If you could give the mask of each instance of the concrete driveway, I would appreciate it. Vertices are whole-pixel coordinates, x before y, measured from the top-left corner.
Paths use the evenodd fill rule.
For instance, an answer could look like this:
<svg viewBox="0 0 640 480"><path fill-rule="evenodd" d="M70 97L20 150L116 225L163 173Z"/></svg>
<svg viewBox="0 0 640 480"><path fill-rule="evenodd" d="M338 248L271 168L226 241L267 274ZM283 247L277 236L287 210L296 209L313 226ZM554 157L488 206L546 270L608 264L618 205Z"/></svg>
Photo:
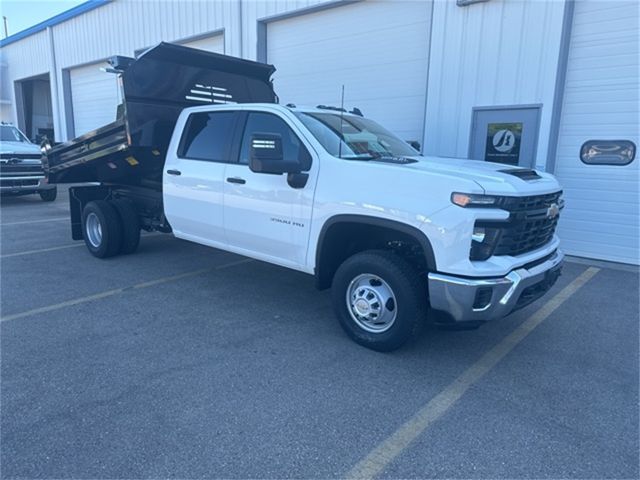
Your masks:
<svg viewBox="0 0 640 480"><path fill-rule="evenodd" d="M387 355L369 351L349 341L334 319L328 292L317 292L310 276L160 235L144 236L138 253L102 261L91 256L80 242L71 242L65 191L54 204L44 204L36 196L1 199L1 478L333 478L337 477L434 478L638 478L638 353L639 349L638 274L635 269L567 263L563 276L547 296L514 315L470 332L448 332L427 326L404 349Z"/></svg>

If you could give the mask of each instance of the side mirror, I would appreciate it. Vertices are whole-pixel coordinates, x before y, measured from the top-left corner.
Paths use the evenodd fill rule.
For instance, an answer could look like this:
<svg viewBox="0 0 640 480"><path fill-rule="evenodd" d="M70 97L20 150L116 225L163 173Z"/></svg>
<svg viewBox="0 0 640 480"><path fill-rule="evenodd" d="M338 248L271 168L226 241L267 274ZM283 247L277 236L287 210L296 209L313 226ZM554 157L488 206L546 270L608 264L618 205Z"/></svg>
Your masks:
<svg viewBox="0 0 640 480"><path fill-rule="evenodd" d="M250 170L256 173L274 174L293 173L298 173L302 170L298 159L289 159L285 160L283 156L282 139L280 135L268 133L255 133L251 138L249 157L249 166Z"/></svg>
<svg viewBox="0 0 640 480"><path fill-rule="evenodd" d="M421 146L419 142L414 140L408 140L407 143L412 147L419 152L421 151Z"/></svg>

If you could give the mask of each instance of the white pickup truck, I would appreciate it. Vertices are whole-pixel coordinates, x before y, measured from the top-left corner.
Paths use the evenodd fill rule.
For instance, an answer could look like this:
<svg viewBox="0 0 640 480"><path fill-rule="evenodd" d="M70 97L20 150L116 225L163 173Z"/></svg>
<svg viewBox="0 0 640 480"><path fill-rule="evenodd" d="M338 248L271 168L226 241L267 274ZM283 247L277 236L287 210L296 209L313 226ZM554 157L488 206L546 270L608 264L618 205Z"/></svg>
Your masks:
<svg viewBox="0 0 640 480"><path fill-rule="evenodd" d="M56 186L47 184L42 165L42 153L39 146L33 143L15 126L1 122L0 127L0 195L25 195L38 193L42 200L46 202L55 201L57 194Z"/></svg>
<svg viewBox="0 0 640 480"><path fill-rule="evenodd" d="M400 348L426 316L443 325L470 327L504 316L542 296L559 276L563 258L555 231L563 201L561 188L553 175L481 161L424 156L390 132L360 114L329 107L304 108L277 105L269 80L273 67L162 43L135 60L116 58L111 63L124 79L125 115L111 125L49 151L49 181L100 181L102 185L71 188L72 231L74 239L84 239L91 254L102 258L136 250L142 229L171 232L177 237L314 275L319 289L331 288L335 313L347 334L358 343L381 352ZM204 105L175 110L170 140L144 140L144 128L134 126L142 108L130 78L153 69L153 61L168 62L172 54L179 55L183 64L207 66L208 72L173 84L187 85L187 97L211 99ZM226 82L224 72L262 83L260 96L255 88L239 91L237 79ZM160 118L158 101L146 98L143 110ZM156 97L171 95L171 81L168 88ZM247 97L261 100L243 102Z"/></svg>

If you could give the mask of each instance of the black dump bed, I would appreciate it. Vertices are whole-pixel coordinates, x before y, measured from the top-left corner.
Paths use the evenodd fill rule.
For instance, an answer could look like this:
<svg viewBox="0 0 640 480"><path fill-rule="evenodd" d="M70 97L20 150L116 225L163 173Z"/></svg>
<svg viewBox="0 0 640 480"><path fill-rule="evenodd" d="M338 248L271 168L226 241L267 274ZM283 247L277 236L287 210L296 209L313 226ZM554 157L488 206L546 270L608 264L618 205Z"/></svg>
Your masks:
<svg viewBox="0 0 640 480"><path fill-rule="evenodd" d="M112 123L52 148L47 152L45 169L50 183L93 182L160 185L165 155L179 114L184 108L193 106L251 102L272 103L277 101L270 78L275 70L273 66L167 43L162 43L145 52L136 59L125 57L113 57L108 61L121 77L123 103L118 109L117 119Z"/></svg>

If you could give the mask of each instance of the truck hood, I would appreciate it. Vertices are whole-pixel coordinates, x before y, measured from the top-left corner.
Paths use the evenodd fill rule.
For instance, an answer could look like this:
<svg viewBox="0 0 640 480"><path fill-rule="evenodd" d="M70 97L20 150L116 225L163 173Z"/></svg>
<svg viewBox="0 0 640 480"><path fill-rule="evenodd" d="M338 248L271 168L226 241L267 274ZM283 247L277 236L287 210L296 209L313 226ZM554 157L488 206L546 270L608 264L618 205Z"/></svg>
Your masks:
<svg viewBox="0 0 640 480"><path fill-rule="evenodd" d="M41 155L41 151L39 146L34 144L22 142L4 141L0 143L0 153L5 154L26 154Z"/></svg>
<svg viewBox="0 0 640 480"><path fill-rule="evenodd" d="M503 195L522 195L551 193L562 189L553 175L546 173L508 165L477 160L429 156L417 156L411 158L418 161L404 166L409 169L446 175L462 179L473 181L481 187L486 194Z"/></svg>

